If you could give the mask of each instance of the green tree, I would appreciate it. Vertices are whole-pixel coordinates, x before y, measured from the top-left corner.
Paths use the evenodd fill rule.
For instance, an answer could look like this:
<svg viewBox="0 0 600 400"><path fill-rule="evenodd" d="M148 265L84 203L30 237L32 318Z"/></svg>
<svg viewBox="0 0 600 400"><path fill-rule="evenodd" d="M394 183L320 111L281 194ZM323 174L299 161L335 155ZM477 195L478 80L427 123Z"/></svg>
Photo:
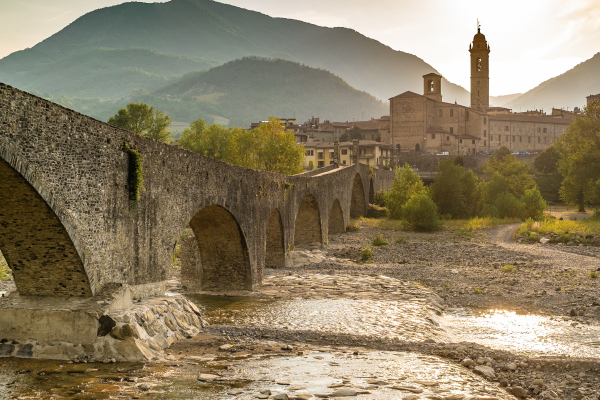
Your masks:
<svg viewBox="0 0 600 400"><path fill-rule="evenodd" d="M522 199L521 213L521 217L525 219L530 218L536 220L542 217L546 207L546 203L542 196L540 192L537 188L527 189Z"/></svg>
<svg viewBox="0 0 600 400"><path fill-rule="evenodd" d="M303 171L302 165L305 151L304 146L297 146L296 139L293 133L285 130L284 124L277 117L270 117L267 122L263 122L255 129L257 141L256 150L259 163L259 168L267 171L291 175L299 173Z"/></svg>
<svg viewBox="0 0 600 400"><path fill-rule="evenodd" d="M404 218L404 224L406 228L418 231L431 231L439 228L440 224L437 207L433 201L425 193L420 193L413 195L402 208L402 214Z"/></svg>
<svg viewBox="0 0 600 400"><path fill-rule="evenodd" d="M427 192L420 177L407 163L404 167L396 169L395 174L395 178L390 189L386 194L385 202L389 211L390 218L395 219L402 219L402 208L408 201L411 197L417 194L421 194Z"/></svg>
<svg viewBox="0 0 600 400"><path fill-rule="evenodd" d="M339 140L341 142L345 142L349 141L349 135L347 131L345 129L344 131L340 137Z"/></svg>
<svg viewBox="0 0 600 400"><path fill-rule="evenodd" d="M114 126L137 134L143 136L164 142L168 142L172 133L168 129L172 123L170 117L159 110L154 111L154 107L150 107L144 103L129 103L126 107L118 110L117 114L109 118L108 123Z"/></svg>
<svg viewBox="0 0 600 400"><path fill-rule="evenodd" d="M352 129L350 130L349 134L349 138L352 140L361 140L363 139L363 135L362 130L359 125L354 125Z"/></svg>
<svg viewBox="0 0 600 400"><path fill-rule="evenodd" d="M550 146L537 156L534 161L534 167L540 172L546 175L554 173L558 170L558 163L560 158L560 154L554 146Z"/></svg>
<svg viewBox="0 0 600 400"><path fill-rule="evenodd" d="M561 136L555 145L561 156L557 167L563 178L560 193L561 198L568 204L579 206L579 212L585 211L585 204L595 203L600 205L600 101L596 101L589 104L584 110L585 116L576 119Z"/></svg>
<svg viewBox="0 0 600 400"><path fill-rule="evenodd" d="M501 162L503 162L506 156L510 155L512 154L510 150L505 146L501 146L495 153L494 156Z"/></svg>
<svg viewBox="0 0 600 400"><path fill-rule="evenodd" d="M484 173L491 175L498 173L505 178L510 188L510 192L516 197L521 197L527 189L535 187L535 182L533 179L533 175L529 173L530 168L528 164L523 163L516 160L515 156L511 154L507 154L502 157L497 154L490 157L484 168Z"/></svg>
<svg viewBox="0 0 600 400"><path fill-rule="evenodd" d="M445 215L449 214L453 218L467 218L477 215L481 202L478 178L471 170L465 171L461 165L456 163L456 159L447 159L438 165L437 172L434 182L430 188L430 194L432 199L438 207L440 214Z"/></svg>

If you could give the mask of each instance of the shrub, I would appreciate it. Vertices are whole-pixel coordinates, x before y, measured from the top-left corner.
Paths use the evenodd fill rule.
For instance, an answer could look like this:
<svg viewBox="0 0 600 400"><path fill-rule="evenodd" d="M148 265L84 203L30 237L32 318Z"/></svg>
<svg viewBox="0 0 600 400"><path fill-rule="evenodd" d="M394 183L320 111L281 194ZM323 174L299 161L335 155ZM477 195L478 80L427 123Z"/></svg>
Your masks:
<svg viewBox="0 0 600 400"><path fill-rule="evenodd" d="M368 246L367 246L361 250L361 257L363 261L368 261L372 257L373 253L370 247Z"/></svg>
<svg viewBox="0 0 600 400"><path fill-rule="evenodd" d="M474 294L483 294L484 292L484 290L482 289L475 288L473 291Z"/></svg>
<svg viewBox="0 0 600 400"><path fill-rule="evenodd" d="M430 231L438 229L441 225L439 220L437 207L433 201L425 194L417 194L411 198L402 208L402 214L404 218L404 223L407 228L418 231Z"/></svg>
<svg viewBox="0 0 600 400"><path fill-rule="evenodd" d="M376 235L372 240L372 245L375 246L381 246L390 244L385 240L382 234L378 234L380 235Z"/></svg>
<svg viewBox="0 0 600 400"><path fill-rule="evenodd" d="M367 213L367 218L376 218L374 219L381 218L385 218L387 214L387 209L383 207L380 207L376 205L372 204L370 204Z"/></svg>
<svg viewBox="0 0 600 400"><path fill-rule="evenodd" d="M525 193L522 199L521 212L521 217L526 219L529 218L536 220L541 218L543 214L546 207L546 203L543 198L540 192L537 188L533 188L525 191Z"/></svg>
<svg viewBox="0 0 600 400"><path fill-rule="evenodd" d="M374 195L374 204L379 206L382 207L386 207L386 192L384 191L376 191Z"/></svg>
<svg viewBox="0 0 600 400"><path fill-rule="evenodd" d="M502 193L496 201L496 207L498 211L498 217L503 218L514 218L519 216L520 209L520 205L518 200L512 194L508 193Z"/></svg>
<svg viewBox="0 0 600 400"><path fill-rule="evenodd" d="M408 238L404 236L402 236L398 238L394 241L397 243L406 243L408 240Z"/></svg>
<svg viewBox="0 0 600 400"><path fill-rule="evenodd" d="M395 178L393 182L392 187L386 194L385 202L389 212L389 217L392 219L403 219L402 210L403 206L408 202L411 197L417 194L421 194L427 192L420 177L407 163L404 167L397 169L395 173Z"/></svg>
<svg viewBox="0 0 600 400"><path fill-rule="evenodd" d="M507 264L500 267L500 270L504 272L514 272L516 270L516 266L514 265Z"/></svg>
<svg viewBox="0 0 600 400"><path fill-rule="evenodd" d="M592 271L589 273L589 277L592 279L598 279L600 276L600 274L596 271Z"/></svg>

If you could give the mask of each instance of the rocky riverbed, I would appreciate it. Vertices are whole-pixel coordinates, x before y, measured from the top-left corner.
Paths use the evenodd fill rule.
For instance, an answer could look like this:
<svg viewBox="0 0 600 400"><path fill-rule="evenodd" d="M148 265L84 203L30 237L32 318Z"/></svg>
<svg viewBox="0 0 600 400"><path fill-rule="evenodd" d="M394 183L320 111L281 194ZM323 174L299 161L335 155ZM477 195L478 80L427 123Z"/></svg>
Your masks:
<svg viewBox="0 0 600 400"><path fill-rule="evenodd" d="M361 230L329 238L329 246L298 249L289 256L291 268L266 270L264 285L259 291L243 297L187 295L210 325L197 335L175 342L167 351L168 362L137 364L56 363L14 359L0 360L0 399L5 392L7 398L107 398L306 399L329 398L401 399L511 399L518 398L599 400L600 396L600 363L594 349L600 349L600 338L560 349L553 340L528 346L528 341L540 341L541 329L556 329L568 342L571 331L593 335L599 332L599 280L590 278L589 272L598 268L597 247L517 244L510 238L517 225L472 231L448 228L428 234L376 229L362 222ZM362 262L360 250L368 245L374 250L370 261ZM380 233L390 244L373 247L371 239ZM522 323L532 332L517 332L515 316L523 317ZM170 291L182 289L174 278ZM504 331L495 325L501 317ZM486 326L492 324L493 333Z"/></svg>

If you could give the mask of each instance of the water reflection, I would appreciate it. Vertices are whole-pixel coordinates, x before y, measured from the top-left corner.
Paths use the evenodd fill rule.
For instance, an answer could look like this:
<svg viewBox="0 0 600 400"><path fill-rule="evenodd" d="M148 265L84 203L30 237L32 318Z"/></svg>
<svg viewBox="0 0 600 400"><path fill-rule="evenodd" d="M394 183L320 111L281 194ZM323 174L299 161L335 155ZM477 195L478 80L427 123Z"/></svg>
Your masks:
<svg viewBox="0 0 600 400"><path fill-rule="evenodd" d="M582 357L600 357L600 326L595 323L591 325L582 324L571 321L564 321L560 318L530 314L523 315L503 310L476 310L460 308L446 310L447 314L442 320L442 325L447 327L457 341L467 341L479 343L493 348L507 350L529 355L568 355Z"/></svg>
<svg viewBox="0 0 600 400"><path fill-rule="evenodd" d="M231 298L215 296L187 296L203 309L209 323L215 325L220 324L267 327L294 330L312 330L324 332L350 334L372 337L396 339L407 341L420 341L428 339L443 341L446 337L444 330L438 326L438 316L418 301L388 301L333 299L315 300L300 299L292 300L275 300L237 297Z"/></svg>

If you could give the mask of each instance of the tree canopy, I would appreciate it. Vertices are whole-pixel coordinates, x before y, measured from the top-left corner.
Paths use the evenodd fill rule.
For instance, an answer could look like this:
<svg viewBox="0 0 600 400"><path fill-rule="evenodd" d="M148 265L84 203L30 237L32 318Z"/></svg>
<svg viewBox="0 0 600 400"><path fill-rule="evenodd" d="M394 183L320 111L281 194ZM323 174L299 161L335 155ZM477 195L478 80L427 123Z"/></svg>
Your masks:
<svg viewBox="0 0 600 400"><path fill-rule="evenodd" d="M352 129L349 132L349 138L352 140L361 140L363 139L363 135L362 130L359 125L354 125Z"/></svg>
<svg viewBox="0 0 600 400"><path fill-rule="evenodd" d="M561 157L558 164L558 169L564 178L560 190L561 197L567 204L578 205L580 211L584 211L586 203L600 204L600 101L596 101L589 104L584 110L585 116L576 119L559 138L555 145Z"/></svg>
<svg viewBox="0 0 600 400"><path fill-rule="evenodd" d="M143 136L167 143L170 139L171 133L168 129L172 123L170 117L159 110L154 110L154 107L150 107L144 103L129 103L126 107L118 110L117 114L109 118L108 123L114 126L137 134Z"/></svg>
<svg viewBox="0 0 600 400"><path fill-rule="evenodd" d="M185 129L179 142L181 147L194 152L250 169L257 169L290 175L303 172L304 147L296 145L294 134L286 131L283 124L278 118L272 117L267 122L263 122L257 128L248 131L240 128L227 129L225 126L216 124L209 126L201 119L193 122L190 127Z"/></svg>
<svg viewBox="0 0 600 400"><path fill-rule="evenodd" d="M550 147L541 152L534 160L534 167L540 172L544 174L551 174L557 171L558 167L558 162L560 158L560 154L554 146L550 146Z"/></svg>

